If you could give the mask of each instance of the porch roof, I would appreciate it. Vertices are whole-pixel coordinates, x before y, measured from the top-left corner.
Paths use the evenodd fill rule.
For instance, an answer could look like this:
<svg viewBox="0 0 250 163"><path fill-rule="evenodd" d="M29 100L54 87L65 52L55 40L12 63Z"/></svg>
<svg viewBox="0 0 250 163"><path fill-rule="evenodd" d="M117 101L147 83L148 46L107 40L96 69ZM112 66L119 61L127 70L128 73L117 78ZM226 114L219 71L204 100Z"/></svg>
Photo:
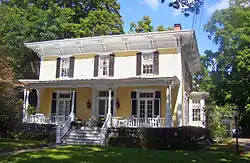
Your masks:
<svg viewBox="0 0 250 163"><path fill-rule="evenodd" d="M174 77L160 77L156 78L156 77L152 78L148 77L142 77L122 78L116 78L118 79L110 78L101 79L99 78L79 79L70 78L64 79L44 80L36 80L30 79L18 80L23 83L26 88L42 88L51 87L49 88L55 87L66 88L87 87L104 87L111 86L109 87L116 86L152 86L157 85L168 86L172 84L177 85L180 83L180 82L176 76L172 76Z"/></svg>

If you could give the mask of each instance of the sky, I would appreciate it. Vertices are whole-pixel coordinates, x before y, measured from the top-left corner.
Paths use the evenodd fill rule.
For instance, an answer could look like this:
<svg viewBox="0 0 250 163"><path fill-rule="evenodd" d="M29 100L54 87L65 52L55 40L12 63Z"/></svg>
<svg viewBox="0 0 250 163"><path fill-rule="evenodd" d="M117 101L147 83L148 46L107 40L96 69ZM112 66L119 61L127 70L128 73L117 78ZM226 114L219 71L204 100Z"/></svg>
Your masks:
<svg viewBox="0 0 250 163"><path fill-rule="evenodd" d="M144 15L145 16L150 16L152 19L152 26L164 25L166 27L172 26L172 28L175 23L180 23L183 29L192 29L193 15L189 16L188 18L181 14L179 10L173 9L167 6L170 0L166 0L165 4L160 3L161 0L118 0L121 6L120 14L122 15L124 23L124 27L126 34L128 31L130 26L130 22L135 22L142 19ZM196 35L200 54L203 55L206 49L216 51L217 47L212 41L208 39L206 32L203 31L203 27L210 19L213 12L218 9L223 9L229 7L229 0L204 0L205 2L200 14L197 17L196 25L194 28L196 32Z"/></svg>

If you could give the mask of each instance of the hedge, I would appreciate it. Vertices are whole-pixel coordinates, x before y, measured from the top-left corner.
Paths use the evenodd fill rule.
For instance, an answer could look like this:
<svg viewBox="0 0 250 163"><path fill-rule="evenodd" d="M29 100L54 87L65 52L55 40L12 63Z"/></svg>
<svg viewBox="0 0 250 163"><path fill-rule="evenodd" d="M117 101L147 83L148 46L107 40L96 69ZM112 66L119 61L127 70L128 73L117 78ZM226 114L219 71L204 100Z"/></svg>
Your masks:
<svg viewBox="0 0 250 163"><path fill-rule="evenodd" d="M51 142L55 143L56 134L56 130L55 125L47 124L29 124L23 123L16 126L16 127L9 131L8 132L7 137L12 139L27 140L34 140Z"/></svg>
<svg viewBox="0 0 250 163"><path fill-rule="evenodd" d="M111 146L115 146L132 147L141 148L164 149L190 149L194 150L205 146L211 142L211 135L209 130L205 128L195 127L191 127L187 127L169 128L112 128L108 129L108 136L109 134L108 145Z"/></svg>

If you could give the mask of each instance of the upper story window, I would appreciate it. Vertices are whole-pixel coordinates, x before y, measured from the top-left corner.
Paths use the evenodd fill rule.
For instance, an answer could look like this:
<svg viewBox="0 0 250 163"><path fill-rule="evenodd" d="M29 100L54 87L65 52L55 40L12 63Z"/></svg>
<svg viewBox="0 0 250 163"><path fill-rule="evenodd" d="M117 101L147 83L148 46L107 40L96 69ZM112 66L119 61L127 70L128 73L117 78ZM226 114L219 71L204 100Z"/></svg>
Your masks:
<svg viewBox="0 0 250 163"><path fill-rule="evenodd" d="M200 101L198 100L192 100L192 120L195 121L200 121L201 119L201 112Z"/></svg>
<svg viewBox="0 0 250 163"><path fill-rule="evenodd" d="M100 67L99 68L100 76L108 76L109 74L109 56L104 56L100 57Z"/></svg>
<svg viewBox="0 0 250 163"><path fill-rule="evenodd" d="M153 63L154 65L153 58L153 53L145 53L147 54L142 54L142 74L153 74Z"/></svg>
<svg viewBox="0 0 250 163"><path fill-rule="evenodd" d="M68 58L61 58L60 74L60 77L69 77L70 62L70 59Z"/></svg>

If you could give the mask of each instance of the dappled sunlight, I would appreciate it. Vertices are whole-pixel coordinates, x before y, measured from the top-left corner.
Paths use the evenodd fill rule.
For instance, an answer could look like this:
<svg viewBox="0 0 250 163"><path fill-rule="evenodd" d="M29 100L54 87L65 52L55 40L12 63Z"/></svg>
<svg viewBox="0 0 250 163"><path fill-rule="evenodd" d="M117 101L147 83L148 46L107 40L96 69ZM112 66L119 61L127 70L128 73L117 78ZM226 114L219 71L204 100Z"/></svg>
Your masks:
<svg viewBox="0 0 250 163"><path fill-rule="evenodd" d="M108 148L97 146L90 147L86 146L63 146L53 149L48 149L35 152L25 153L14 156L3 157L2 162L16 162L20 163L33 162L44 162L48 163L67 162L76 162L89 163L93 162L97 163L99 162L103 163L108 162L127 162L131 163L144 162L144 163L151 162L164 162L168 161L173 162L206 162L210 163L221 162L234 162L238 163L246 161L247 159L226 151L220 148L213 148L213 150L186 151L184 150L154 150L150 149L128 148L110 147Z"/></svg>

